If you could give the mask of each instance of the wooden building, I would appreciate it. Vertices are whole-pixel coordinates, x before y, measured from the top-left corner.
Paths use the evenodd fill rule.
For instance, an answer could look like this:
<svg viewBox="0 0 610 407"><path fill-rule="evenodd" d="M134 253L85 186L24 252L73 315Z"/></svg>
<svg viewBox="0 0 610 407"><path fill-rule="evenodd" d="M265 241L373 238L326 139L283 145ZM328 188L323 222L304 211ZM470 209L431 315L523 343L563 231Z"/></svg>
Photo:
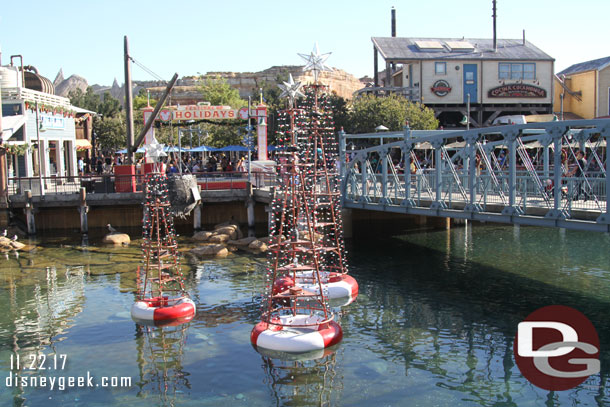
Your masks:
<svg viewBox="0 0 610 407"><path fill-rule="evenodd" d="M554 110L565 118L579 118L590 119L598 117L610 116L610 57L598 59L575 64L558 73L555 78L556 82L554 100Z"/></svg>
<svg viewBox="0 0 610 407"><path fill-rule="evenodd" d="M420 102L433 109L442 126L458 126L469 113L471 126L478 127L490 125L499 115L531 115L552 113L554 59L526 40L502 39L430 38L373 37L374 55L374 85L357 91L358 94L369 93L398 93L416 102ZM379 54L385 61L385 71L383 75L379 75Z"/></svg>

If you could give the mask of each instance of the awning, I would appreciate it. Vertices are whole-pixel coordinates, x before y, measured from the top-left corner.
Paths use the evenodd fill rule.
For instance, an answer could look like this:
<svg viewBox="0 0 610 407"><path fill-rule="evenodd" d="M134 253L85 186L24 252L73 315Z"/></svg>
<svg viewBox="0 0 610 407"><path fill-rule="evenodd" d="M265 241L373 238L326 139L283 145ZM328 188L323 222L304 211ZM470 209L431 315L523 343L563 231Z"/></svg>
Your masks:
<svg viewBox="0 0 610 407"><path fill-rule="evenodd" d="M10 116L2 116L2 142L6 141L10 138L22 127L25 122L25 115L14 115Z"/></svg>
<svg viewBox="0 0 610 407"><path fill-rule="evenodd" d="M92 148L92 146L88 139L76 139L75 144L77 152L78 151L87 150Z"/></svg>

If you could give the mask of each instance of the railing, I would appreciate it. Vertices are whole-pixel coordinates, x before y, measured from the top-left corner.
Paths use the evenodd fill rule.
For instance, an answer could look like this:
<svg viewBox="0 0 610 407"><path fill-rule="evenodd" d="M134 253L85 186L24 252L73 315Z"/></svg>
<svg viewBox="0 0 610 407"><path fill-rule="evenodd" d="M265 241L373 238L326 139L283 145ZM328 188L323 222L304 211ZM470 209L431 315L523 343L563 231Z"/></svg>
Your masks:
<svg viewBox="0 0 610 407"><path fill-rule="evenodd" d="M39 104L68 107L71 106L70 101L68 98L37 91L31 89L19 87L15 87L13 88L2 88L1 92L3 100L22 100L34 102L38 102Z"/></svg>
<svg viewBox="0 0 610 407"><path fill-rule="evenodd" d="M344 207L479 220L561 227L610 232L610 199L608 192L610 181L606 176L608 163L607 140L610 133L610 119L566 121L494 127L461 131L413 131L406 127L403 132L386 132L352 135L341 132L339 142L343 182L342 189ZM422 168L417 157L425 155L432 167ZM589 162L577 158L577 148L585 149ZM406 169L408 173L391 171L396 160L399 168ZM367 145L371 147L356 149L356 145ZM350 138L352 150L346 150ZM534 144L537 150L525 150ZM402 181L397 185L396 178Z"/></svg>
<svg viewBox="0 0 610 407"><path fill-rule="evenodd" d="M80 188L84 188L88 194L127 193L142 192L145 179L145 175L141 174L131 175L101 174L86 174L88 175L62 177L56 176L42 177L43 189L40 188L41 178L37 177L17 177L8 179L8 195L20 195L29 189L33 196L42 195L42 191L46 195L66 195L79 193ZM202 190L226 190L245 189L249 178L246 172L201 172L193 174ZM254 188L266 188L275 185L275 173L252 172L251 178Z"/></svg>

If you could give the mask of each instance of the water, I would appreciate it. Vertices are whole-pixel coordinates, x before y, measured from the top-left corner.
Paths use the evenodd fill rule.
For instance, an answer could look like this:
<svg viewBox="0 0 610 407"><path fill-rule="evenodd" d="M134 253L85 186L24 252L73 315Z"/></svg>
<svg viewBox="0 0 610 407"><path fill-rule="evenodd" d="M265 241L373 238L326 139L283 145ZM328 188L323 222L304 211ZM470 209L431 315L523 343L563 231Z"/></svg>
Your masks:
<svg viewBox="0 0 610 407"><path fill-rule="evenodd" d="M440 231L421 230L385 240L358 241L350 246L351 271L361 285L358 301L340 310L340 322L344 331L344 341L325 355L309 355L312 360L283 360L259 354L250 345L249 334L259 315L258 297L266 258L240 253L226 259L201 261L186 256L183 262L188 275L187 284L199 309L191 324L161 329L135 326L128 313L134 298L135 270L139 262L138 241L127 248L98 247L94 238L89 247L59 239L47 240L34 251L0 260L0 333L0 404L21 406L162 405L198 406L235 405L253 406L350 405L478 406L609 405L610 327L606 317L610 298L610 236L551 229L484 226ZM586 314L596 327L601 341L602 372L571 391L553 393L537 389L522 377L512 357L512 343L517 323L535 309L548 304L571 305ZM35 371L21 370L20 377L31 378L92 375L98 387L58 389L5 386L14 352L24 360L36 352L46 355L45 367L53 367L53 354L60 363L56 370ZM100 386L101 377L131 377L131 386L110 388ZM186 250L190 245L184 240L180 245Z"/></svg>

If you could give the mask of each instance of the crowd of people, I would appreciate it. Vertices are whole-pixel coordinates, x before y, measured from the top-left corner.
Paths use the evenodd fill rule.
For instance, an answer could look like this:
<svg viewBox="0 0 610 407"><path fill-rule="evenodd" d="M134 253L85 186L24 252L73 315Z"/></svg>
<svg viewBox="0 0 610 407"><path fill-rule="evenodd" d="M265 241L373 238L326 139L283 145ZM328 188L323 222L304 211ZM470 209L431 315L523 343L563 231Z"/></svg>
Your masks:
<svg viewBox="0 0 610 407"><path fill-rule="evenodd" d="M167 173L177 173L181 172L186 173L221 172L247 172L245 156L231 157L223 153L213 153L208 157L203 157L199 154L183 153L180 161L178 156L173 154L163 158L161 162L164 164ZM91 159L85 156L79 157L77 166L80 175L90 174L103 175L114 174L114 165L123 165L125 161L124 154L102 154ZM139 168L142 166L144 159L140 157L135 165ZM180 162L182 166L182 171L180 171Z"/></svg>

